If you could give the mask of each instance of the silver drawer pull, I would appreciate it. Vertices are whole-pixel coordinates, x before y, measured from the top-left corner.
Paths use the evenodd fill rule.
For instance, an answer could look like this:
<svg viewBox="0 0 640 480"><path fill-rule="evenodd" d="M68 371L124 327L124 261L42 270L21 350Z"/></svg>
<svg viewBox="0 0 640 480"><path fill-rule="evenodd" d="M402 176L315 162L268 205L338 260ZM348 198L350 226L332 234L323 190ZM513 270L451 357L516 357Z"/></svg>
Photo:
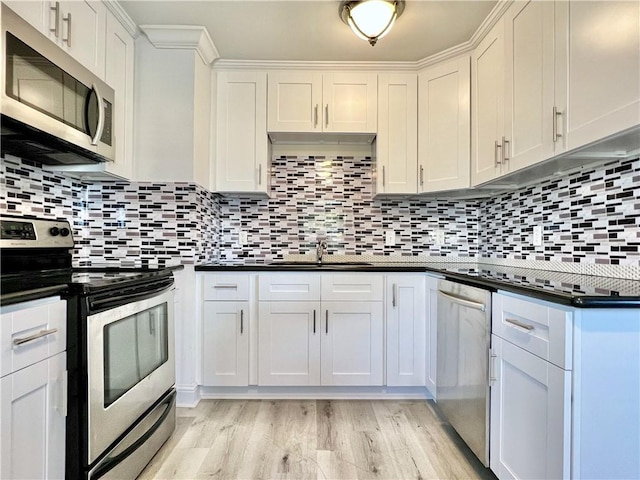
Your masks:
<svg viewBox="0 0 640 480"><path fill-rule="evenodd" d="M17 338L13 340L13 343L16 347L24 344L55 333L58 331L57 328L54 328L49 330L42 330L39 332L30 336L22 338Z"/></svg>
<svg viewBox="0 0 640 480"><path fill-rule="evenodd" d="M218 284L213 286L214 289L236 289L238 288L237 285L231 284Z"/></svg>
<svg viewBox="0 0 640 480"><path fill-rule="evenodd" d="M505 318L505 322L509 323L515 326L523 329L529 332L535 329L536 328L532 325L526 324L517 320L508 318Z"/></svg>
<svg viewBox="0 0 640 480"><path fill-rule="evenodd" d="M462 305L467 307L479 310L483 312L486 311L486 305L482 303L475 302L464 298L455 296L442 291L438 289L438 293L442 296L454 302Z"/></svg>

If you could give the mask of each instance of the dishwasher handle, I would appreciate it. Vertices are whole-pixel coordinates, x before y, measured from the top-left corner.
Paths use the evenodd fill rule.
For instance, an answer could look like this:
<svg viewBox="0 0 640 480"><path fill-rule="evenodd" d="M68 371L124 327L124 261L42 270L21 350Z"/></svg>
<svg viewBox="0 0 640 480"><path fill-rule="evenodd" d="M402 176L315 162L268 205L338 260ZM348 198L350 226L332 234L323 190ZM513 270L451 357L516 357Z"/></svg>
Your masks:
<svg viewBox="0 0 640 480"><path fill-rule="evenodd" d="M476 302L460 297L447 293L441 290L438 290L438 294L442 296L455 303L457 303L467 307L479 310L485 313L486 309L486 305L482 303Z"/></svg>

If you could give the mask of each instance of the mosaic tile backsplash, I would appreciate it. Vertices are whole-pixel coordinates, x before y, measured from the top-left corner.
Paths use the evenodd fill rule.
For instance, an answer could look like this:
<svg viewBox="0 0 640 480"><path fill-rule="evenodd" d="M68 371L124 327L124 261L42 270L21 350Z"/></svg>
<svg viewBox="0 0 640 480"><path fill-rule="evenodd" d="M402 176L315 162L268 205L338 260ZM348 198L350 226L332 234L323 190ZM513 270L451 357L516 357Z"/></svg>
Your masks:
<svg viewBox="0 0 640 480"><path fill-rule="evenodd" d="M329 254L349 255L366 254L389 255L435 255L478 256L479 202L442 200L373 200L371 158L309 156L305 157L279 157L272 160L271 199L234 198L226 197L220 198L220 260L281 258L287 254L304 254L314 252L317 237L327 237ZM385 246L384 233L392 229L396 234L396 246ZM437 246L433 236L436 230L444 230L448 242ZM240 246L239 239L241 230L248 234L248 243Z"/></svg>
<svg viewBox="0 0 640 480"><path fill-rule="evenodd" d="M144 264L197 263L221 260L281 258L285 255L312 253L318 235L328 237L329 254L424 255L560 262L567 264L586 264L640 266L640 160L617 161L482 200L408 199L373 200L372 195L371 158L303 156L274 158L272 168L272 199L221 197L190 183L115 183L93 184L83 183L10 157L0 162L0 212L55 218L72 218L78 247L74 260L77 265L106 262ZM541 247L530 246L533 224L542 225L545 242ZM391 229L396 232L396 246L385 246L384 232ZM436 245L435 230L445 231L444 245ZM240 230L248 233L248 244L239 245Z"/></svg>
<svg viewBox="0 0 640 480"><path fill-rule="evenodd" d="M215 221L218 209L213 195L195 184L183 183L83 183L60 174L49 172L28 162L13 158L3 158L0 164L0 214L29 215L45 218L60 218L72 221L76 246L74 254L74 266L84 266L100 263L128 266L153 266L180 263L188 264L212 261L216 256Z"/></svg>

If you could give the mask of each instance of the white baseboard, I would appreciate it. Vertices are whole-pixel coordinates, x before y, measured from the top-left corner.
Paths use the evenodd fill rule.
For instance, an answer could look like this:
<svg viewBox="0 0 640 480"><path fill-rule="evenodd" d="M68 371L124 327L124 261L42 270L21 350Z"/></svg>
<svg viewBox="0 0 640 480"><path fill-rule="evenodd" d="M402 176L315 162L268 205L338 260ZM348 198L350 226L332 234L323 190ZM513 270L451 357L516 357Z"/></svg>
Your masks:
<svg viewBox="0 0 640 480"><path fill-rule="evenodd" d="M197 406L201 398L200 386L193 384L195 385L177 385L176 388L177 395L176 402L176 407L193 408Z"/></svg>
<svg viewBox="0 0 640 480"><path fill-rule="evenodd" d="M201 399L315 399L322 400L326 399L379 400L425 400L434 398L425 387L261 387L257 386L243 387L209 387L201 386L199 394Z"/></svg>

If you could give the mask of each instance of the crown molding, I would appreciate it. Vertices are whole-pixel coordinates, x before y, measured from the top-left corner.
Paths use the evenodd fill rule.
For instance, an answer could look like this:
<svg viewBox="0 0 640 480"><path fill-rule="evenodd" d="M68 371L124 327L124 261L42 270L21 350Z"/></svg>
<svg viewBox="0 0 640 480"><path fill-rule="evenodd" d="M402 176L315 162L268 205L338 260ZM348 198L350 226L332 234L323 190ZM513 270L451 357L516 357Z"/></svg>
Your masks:
<svg viewBox="0 0 640 480"><path fill-rule="evenodd" d="M104 0L104 3L107 9L111 12L130 35L135 39L140 33L136 24L126 12L117 0Z"/></svg>
<svg viewBox="0 0 640 480"><path fill-rule="evenodd" d="M179 25L140 25L139 28L148 38L154 47L161 49L176 49L195 50L201 58L206 64L210 64L220 57L220 56L206 28L201 26Z"/></svg>
<svg viewBox="0 0 640 480"><path fill-rule="evenodd" d="M416 71L416 62L373 62L333 61L301 61L239 60L219 59L214 64L214 69L245 70L311 70L326 71L330 70L337 71Z"/></svg>

